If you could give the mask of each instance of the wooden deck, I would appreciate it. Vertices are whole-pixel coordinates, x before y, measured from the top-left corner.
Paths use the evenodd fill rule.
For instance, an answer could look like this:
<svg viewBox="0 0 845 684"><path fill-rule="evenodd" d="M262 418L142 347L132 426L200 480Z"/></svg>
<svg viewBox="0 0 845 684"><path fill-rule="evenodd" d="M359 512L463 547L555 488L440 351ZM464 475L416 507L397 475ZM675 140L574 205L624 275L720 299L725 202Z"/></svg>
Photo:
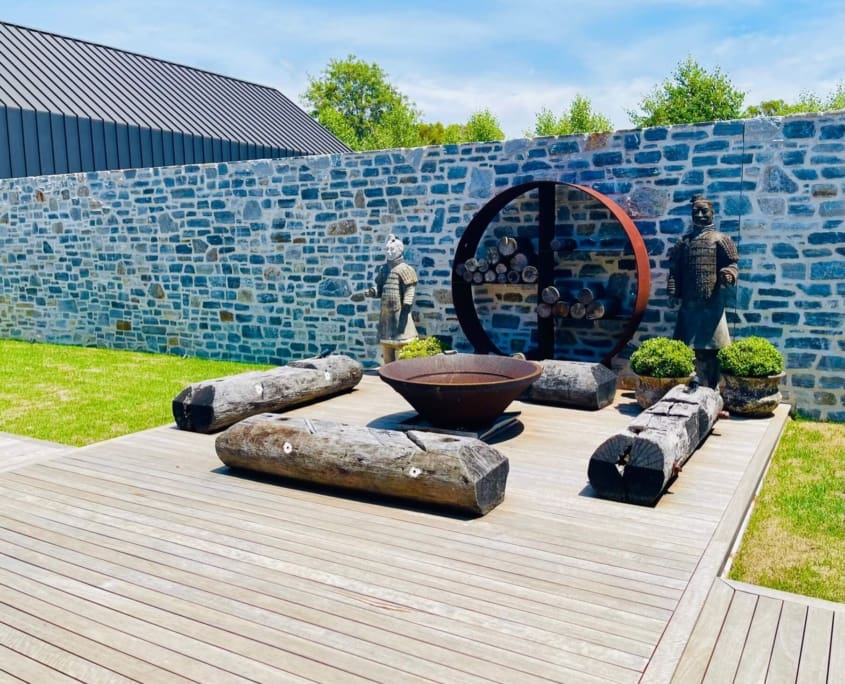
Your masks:
<svg viewBox="0 0 845 684"><path fill-rule="evenodd" d="M845 605L818 600L718 578L713 583L707 600L672 681L678 684L689 682L813 682L817 683L845 681Z"/></svg>
<svg viewBox="0 0 845 684"><path fill-rule="evenodd" d="M506 501L483 518L469 519L388 501L233 474L215 458L214 438L164 427L75 450L0 473L0 674L10 681L168 681L465 682L670 682L679 665L712 676L700 653L684 653L693 631L728 622L700 612L729 552L786 419L786 406L768 420L722 420L655 508L639 507L595 499L585 478L589 455L603 439L624 427L637 410L631 398L620 393L617 404L595 413L516 403L525 430L494 445L511 459ZM354 392L292 412L311 417L386 427L411 414L400 397L369 375ZM703 643L722 650L719 633L710 628ZM843 624L838 617L828 632L841 638ZM831 654L830 667L841 662L841 648Z"/></svg>
<svg viewBox="0 0 845 684"><path fill-rule="evenodd" d="M0 472L16 469L28 464L50 460L57 458L70 452L74 448L63 445L0 432Z"/></svg>

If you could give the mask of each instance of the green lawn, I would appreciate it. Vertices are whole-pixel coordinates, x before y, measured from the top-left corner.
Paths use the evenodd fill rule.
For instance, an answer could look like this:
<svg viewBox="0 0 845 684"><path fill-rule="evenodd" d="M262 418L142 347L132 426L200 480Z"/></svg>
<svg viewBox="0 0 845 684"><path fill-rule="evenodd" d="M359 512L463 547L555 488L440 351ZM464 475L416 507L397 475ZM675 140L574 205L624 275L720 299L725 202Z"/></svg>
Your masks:
<svg viewBox="0 0 845 684"><path fill-rule="evenodd" d="M789 423L772 461L740 548L729 575L734 579L838 602L845 602L845 424L817 423L798 420Z"/></svg>
<svg viewBox="0 0 845 684"><path fill-rule="evenodd" d="M171 400L187 385L200 380L223 376L265 366L184 358L173 356L0 340L0 431L76 446L80 446L172 422Z"/></svg>

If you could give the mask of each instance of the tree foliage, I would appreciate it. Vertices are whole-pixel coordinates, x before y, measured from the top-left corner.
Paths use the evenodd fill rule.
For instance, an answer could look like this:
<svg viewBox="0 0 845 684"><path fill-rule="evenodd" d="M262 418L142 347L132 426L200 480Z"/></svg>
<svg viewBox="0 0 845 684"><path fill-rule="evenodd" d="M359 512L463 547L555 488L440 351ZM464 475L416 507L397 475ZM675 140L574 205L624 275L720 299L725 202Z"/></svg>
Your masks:
<svg viewBox="0 0 845 684"><path fill-rule="evenodd" d="M465 124L423 123L416 105L390 84L386 73L375 63L368 63L350 54L346 59L332 59L319 77L309 77L309 85L301 100L311 116L354 150L365 150L505 139L498 120L488 109L474 113Z"/></svg>
<svg viewBox="0 0 845 684"><path fill-rule="evenodd" d="M474 142L499 141L504 139L505 135L500 126L499 120L486 108L472 114L467 122L463 127L462 138L461 142Z"/></svg>
<svg viewBox="0 0 845 684"><path fill-rule="evenodd" d="M401 93L389 83L387 75L376 63L368 63L350 54L346 59L331 59L319 78L309 77L309 85L302 97L302 102L313 117L351 148L357 150L420 145L419 129L420 115L415 106Z"/></svg>
<svg viewBox="0 0 845 684"><path fill-rule="evenodd" d="M494 140L503 140L505 136L500 127L499 121L487 108L478 112L473 113L465 124L453 124L445 125L439 122L418 124L418 130L422 145L435 145L454 144L468 142L482 142Z"/></svg>
<svg viewBox="0 0 845 684"><path fill-rule="evenodd" d="M610 119L602 114L592 110L592 105L589 99L577 93L570 106L557 119L550 109L544 108L536 114L535 126L533 133L527 131L526 136L555 136L597 132L608 132L613 130Z"/></svg>
<svg viewBox="0 0 845 684"><path fill-rule="evenodd" d="M455 144L463 141L463 126L456 123L445 125L439 121L434 123L422 123L418 125L418 130L421 140L421 145L434 145Z"/></svg>
<svg viewBox="0 0 845 684"><path fill-rule="evenodd" d="M717 67L712 71L708 71L696 62L691 55L679 63L671 79L667 79L660 87L656 86L650 94L644 97L639 106L642 112L628 111L629 118L636 126L641 127L732 119L741 117L745 93L735 88L728 77Z"/></svg>
<svg viewBox="0 0 845 684"><path fill-rule="evenodd" d="M811 91L803 91L795 103L788 103L782 99L763 101L758 105L749 105L743 114L744 117L765 116L782 116L800 113L812 113L845 109L845 81L840 81L828 96L822 97Z"/></svg>

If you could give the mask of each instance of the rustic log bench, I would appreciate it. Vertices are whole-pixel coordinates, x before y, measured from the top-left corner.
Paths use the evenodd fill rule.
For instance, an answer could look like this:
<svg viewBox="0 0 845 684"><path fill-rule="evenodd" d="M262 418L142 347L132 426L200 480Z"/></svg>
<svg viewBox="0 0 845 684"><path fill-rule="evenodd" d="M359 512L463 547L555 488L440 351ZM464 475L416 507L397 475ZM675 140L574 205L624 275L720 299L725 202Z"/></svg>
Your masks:
<svg viewBox="0 0 845 684"><path fill-rule="evenodd" d="M216 454L225 465L308 482L397 497L427 504L435 504L483 516L503 500L509 467L507 457L478 439L416 431L403 432L354 426L327 421L263 414L241 420L216 438Z"/></svg>
<svg viewBox="0 0 845 684"><path fill-rule="evenodd" d="M617 387L616 374L600 363L553 360L544 360L539 362L542 367L542 374L523 394L520 398L537 403L558 405L593 410L598 410L610 404L614 399Z"/></svg>
<svg viewBox="0 0 845 684"><path fill-rule="evenodd" d="M187 387L172 401L172 411L177 425L180 429L204 433L217 431L247 417L261 413L280 411L350 390L362 380L363 369L360 363L344 355L331 355L320 358L313 358L292 362L285 366L265 371L252 371L216 379L198 382Z"/></svg>
<svg viewBox="0 0 845 684"><path fill-rule="evenodd" d="M591 486L599 497L641 504L654 504L670 481L712 430L722 407L722 399L718 391L700 386L693 387L678 385L667 393L662 399L635 418L624 431L609 438L596 449L589 462L588 475Z"/></svg>

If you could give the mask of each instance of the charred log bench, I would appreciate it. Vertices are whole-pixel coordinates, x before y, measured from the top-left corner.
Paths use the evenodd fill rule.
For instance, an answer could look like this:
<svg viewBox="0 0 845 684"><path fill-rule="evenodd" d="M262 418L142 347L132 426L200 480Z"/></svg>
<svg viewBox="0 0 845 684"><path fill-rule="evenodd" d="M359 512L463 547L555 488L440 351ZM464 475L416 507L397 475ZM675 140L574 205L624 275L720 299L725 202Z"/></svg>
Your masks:
<svg viewBox="0 0 845 684"><path fill-rule="evenodd" d="M353 426L326 421L262 414L245 419L220 434L216 440L217 455L225 465L303 481L407 499L422 503L439 505L483 516L503 500L509 465L505 456L480 440L418 431L403 432Z"/></svg>
<svg viewBox="0 0 845 684"><path fill-rule="evenodd" d="M293 362L285 366L265 371L253 371L192 384L185 388L172 402L172 411L177 425L180 429L204 433L214 432L255 414L279 411L350 390L362 380L363 369L360 363L345 355L331 355L323 358L314 358Z"/></svg>
<svg viewBox="0 0 845 684"><path fill-rule="evenodd" d="M659 401L636 417L624 431L609 438L596 449L589 462L588 475L591 486L599 497L640 504L654 504L670 481L712 430L722 406L722 400L718 391L700 386L693 388L680 385L674 388Z"/></svg>
<svg viewBox="0 0 845 684"><path fill-rule="evenodd" d="M593 410L604 408L614 400L617 385L615 373L600 363L552 360L545 360L538 362L542 367L542 374L525 392L521 398L532 402L565 406Z"/></svg>

